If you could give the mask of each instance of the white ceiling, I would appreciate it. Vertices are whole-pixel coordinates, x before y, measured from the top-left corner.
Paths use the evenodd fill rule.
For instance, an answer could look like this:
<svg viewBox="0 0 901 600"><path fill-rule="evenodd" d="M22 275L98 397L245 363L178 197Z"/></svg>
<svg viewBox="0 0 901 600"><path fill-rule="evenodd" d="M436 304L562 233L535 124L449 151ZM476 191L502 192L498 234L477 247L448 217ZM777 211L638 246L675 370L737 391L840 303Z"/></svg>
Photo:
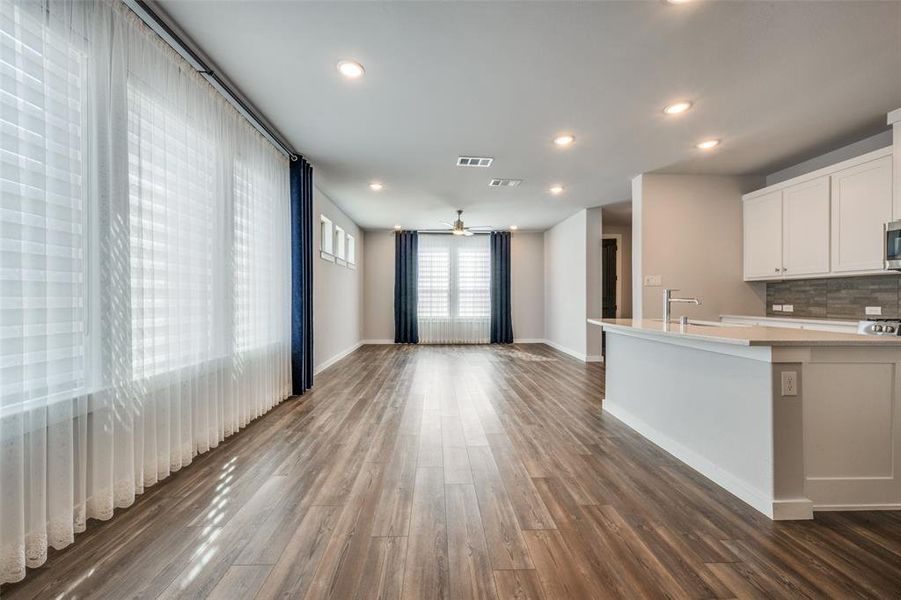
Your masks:
<svg viewBox="0 0 901 600"><path fill-rule="evenodd" d="M886 111L901 107L901 2L719 2L703 0L677 6L661 2L415 3L161 0L162 7L315 167L316 184L364 228L386 228L398 223L411 228L428 228L452 219L454 208L464 208L467 224L542 230L581 208L623 201L630 196L630 178L642 172L766 173L884 128ZM366 77L355 82L341 79L335 63L347 57L365 65ZM661 107L680 97L695 101L694 110L677 118L663 116ZM458 154L494 156L490 170L454 166ZM574 131L578 142L569 149L554 148L550 138L562 131ZM486 185L491 177L524 178L519 188L493 189ZM723 138L722 146L710 154L694 149L695 142L710 136ZM567 186L563 196L549 196L547 186L559 182ZM367 183L376 179L386 184L382 192L370 192Z"/></svg>

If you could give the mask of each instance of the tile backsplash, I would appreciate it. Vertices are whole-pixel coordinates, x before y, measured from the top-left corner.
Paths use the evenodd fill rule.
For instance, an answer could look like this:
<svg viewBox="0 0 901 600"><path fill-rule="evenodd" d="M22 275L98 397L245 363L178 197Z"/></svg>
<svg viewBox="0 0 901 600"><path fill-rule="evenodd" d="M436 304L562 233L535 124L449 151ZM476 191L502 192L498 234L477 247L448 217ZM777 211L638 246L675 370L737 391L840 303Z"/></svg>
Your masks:
<svg viewBox="0 0 901 600"><path fill-rule="evenodd" d="M856 320L865 318L865 306L881 306L883 318L901 318L901 276L895 274L874 276L811 280L792 280L766 283L767 316L788 316L814 318L826 318ZM792 313L772 311L773 305L792 304L794 309Z"/></svg>

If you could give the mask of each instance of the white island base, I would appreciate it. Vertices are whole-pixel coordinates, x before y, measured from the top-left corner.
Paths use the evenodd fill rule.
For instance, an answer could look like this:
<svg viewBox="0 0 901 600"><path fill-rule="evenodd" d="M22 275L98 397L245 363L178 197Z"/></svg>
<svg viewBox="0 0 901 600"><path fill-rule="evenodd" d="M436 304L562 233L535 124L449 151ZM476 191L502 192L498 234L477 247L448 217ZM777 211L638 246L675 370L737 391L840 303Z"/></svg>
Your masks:
<svg viewBox="0 0 901 600"><path fill-rule="evenodd" d="M658 321L588 321L603 326L606 335L606 394L602 409L772 519L811 519L815 510L901 510L901 453L901 340L882 340L836 333L791 331L782 335L764 327L709 327L673 325L666 331ZM796 372L796 395L782 395L782 372Z"/></svg>

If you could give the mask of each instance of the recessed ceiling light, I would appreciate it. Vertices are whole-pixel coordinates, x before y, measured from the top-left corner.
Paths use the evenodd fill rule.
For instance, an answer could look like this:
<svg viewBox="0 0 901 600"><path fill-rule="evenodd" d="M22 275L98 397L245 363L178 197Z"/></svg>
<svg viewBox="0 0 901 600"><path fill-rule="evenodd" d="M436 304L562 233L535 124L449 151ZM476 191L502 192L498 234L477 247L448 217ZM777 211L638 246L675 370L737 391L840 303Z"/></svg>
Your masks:
<svg viewBox="0 0 901 600"><path fill-rule="evenodd" d="M663 110L664 113L670 115L675 115L683 113L690 109L692 107L692 103L689 101L679 101L665 107Z"/></svg>
<svg viewBox="0 0 901 600"><path fill-rule="evenodd" d="M510 228L511 231L514 231L518 229L518 226L516 225L511 225Z"/></svg>
<svg viewBox="0 0 901 600"><path fill-rule="evenodd" d="M710 139L701 142L696 145L697 148L704 150L710 150L714 148L720 144L720 139Z"/></svg>
<svg viewBox="0 0 901 600"><path fill-rule="evenodd" d="M362 65L357 62L349 60L342 60L337 65L338 71L345 77L349 79L357 79L363 76L365 71Z"/></svg>
<svg viewBox="0 0 901 600"><path fill-rule="evenodd" d="M553 139L554 144L561 146L567 146L572 144L575 140L574 135L570 134L561 134Z"/></svg>
<svg viewBox="0 0 901 600"><path fill-rule="evenodd" d="M689 2L692 0L666 0L667 3L675 5L684 4Z"/></svg>
<svg viewBox="0 0 901 600"><path fill-rule="evenodd" d="M379 182L374 181L369 184L370 189L374 191L379 191L383 189L383 184Z"/></svg>
<svg viewBox="0 0 901 600"><path fill-rule="evenodd" d="M561 194L564 190L564 186L560 185L555 185L551 187L550 187L548 191L552 194L557 195Z"/></svg>
<svg viewBox="0 0 901 600"><path fill-rule="evenodd" d="M395 226L394 224L394 229L397 230L401 230L402 228L402 226L398 224L396 224Z"/></svg>

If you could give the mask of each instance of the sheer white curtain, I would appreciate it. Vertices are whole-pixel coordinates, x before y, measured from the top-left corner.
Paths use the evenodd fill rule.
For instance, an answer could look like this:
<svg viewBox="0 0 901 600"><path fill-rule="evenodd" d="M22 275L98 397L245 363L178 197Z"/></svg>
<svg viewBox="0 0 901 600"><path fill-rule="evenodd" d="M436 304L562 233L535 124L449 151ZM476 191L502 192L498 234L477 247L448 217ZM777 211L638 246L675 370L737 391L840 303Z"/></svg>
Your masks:
<svg viewBox="0 0 901 600"><path fill-rule="evenodd" d="M488 235L459 236L443 234L420 234L418 244L418 322L420 343L488 343L490 339L490 241Z"/></svg>
<svg viewBox="0 0 901 600"><path fill-rule="evenodd" d="M89 2L0 0L0 377L0 582L17 581L46 560L47 548L68 546L89 518L109 519L115 508L129 506L144 488L178 470L290 394L290 251L288 163L200 77L119 2L103 0Z"/></svg>

